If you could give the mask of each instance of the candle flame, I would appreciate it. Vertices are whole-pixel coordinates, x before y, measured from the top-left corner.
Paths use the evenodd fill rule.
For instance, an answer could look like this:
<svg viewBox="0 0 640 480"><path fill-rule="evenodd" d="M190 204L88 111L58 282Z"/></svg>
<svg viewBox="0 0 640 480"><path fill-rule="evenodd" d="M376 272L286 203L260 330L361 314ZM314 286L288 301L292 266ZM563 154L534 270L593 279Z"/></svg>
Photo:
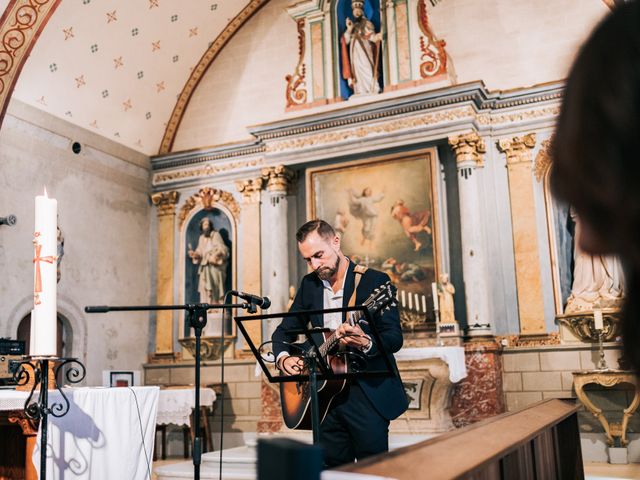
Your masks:
<svg viewBox="0 0 640 480"><path fill-rule="evenodd" d="M44 190L44 197L47 198L48 198L46 187L45 185Z"/></svg>

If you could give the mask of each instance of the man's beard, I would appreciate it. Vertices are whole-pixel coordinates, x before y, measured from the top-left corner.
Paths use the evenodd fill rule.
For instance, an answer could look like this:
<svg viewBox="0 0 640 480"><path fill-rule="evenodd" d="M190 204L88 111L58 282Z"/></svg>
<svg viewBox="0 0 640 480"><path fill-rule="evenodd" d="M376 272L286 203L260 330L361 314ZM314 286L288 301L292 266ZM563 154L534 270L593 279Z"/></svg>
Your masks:
<svg viewBox="0 0 640 480"><path fill-rule="evenodd" d="M336 257L335 264L331 267L327 266L319 267L316 271L319 278L326 281L332 278L336 273L338 269L340 258Z"/></svg>

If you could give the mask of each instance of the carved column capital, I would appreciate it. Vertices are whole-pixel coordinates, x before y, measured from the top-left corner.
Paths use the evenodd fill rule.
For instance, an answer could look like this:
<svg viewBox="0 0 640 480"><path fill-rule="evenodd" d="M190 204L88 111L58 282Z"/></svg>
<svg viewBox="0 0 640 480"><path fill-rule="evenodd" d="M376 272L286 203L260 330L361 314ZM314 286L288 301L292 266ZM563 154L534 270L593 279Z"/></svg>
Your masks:
<svg viewBox="0 0 640 480"><path fill-rule="evenodd" d="M520 137L514 137L511 139L500 139L497 143L498 150L506 154L507 161L507 165L510 166L523 163L530 164L532 161L532 157L531 150L535 147L536 141L536 136L534 132Z"/></svg>
<svg viewBox="0 0 640 480"><path fill-rule="evenodd" d="M151 200L154 206L158 207L158 216L173 215L175 214L175 208L180 196L179 192L175 191L168 192L163 192L155 193L151 195Z"/></svg>
<svg viewBox="0 0 640 480"><path fill-rule="evenodd" d="M477 132L471 132L460 135L449 137L448 141L456 157L458 168L473 166L478 167L482 167L484 164L484 153L486 153L486 148L484 140L479 136Z"/></svg>
<svg viewBox="0 0 640 480"><path fill-rule="evenodd" d="M247 204L254 203L258 203L260 200L260 194L264 187L265 180L261 177L243 180L236 182L236 187L238 191L242 194L243 199L243 203Z"/></svg>
<svg viewBox="0 0 640 480"><path fill-rule="evenodd" d="M270 167L262 169L262 177L267 183L266 187L269 192L274 192L286 194L288 191L295 177L295 173L283 165L279 165L274 167Z"/></svg>
<svg viewBox="0 0 640 480"><path fill-rule="evenodd" d="M540 181L543 179L551 167L552 162L551 153L551 146L553 142L554 138L553 136L550 138L542 141L540 150L536 156L534 167L534 173L537 180Z"/></svg>

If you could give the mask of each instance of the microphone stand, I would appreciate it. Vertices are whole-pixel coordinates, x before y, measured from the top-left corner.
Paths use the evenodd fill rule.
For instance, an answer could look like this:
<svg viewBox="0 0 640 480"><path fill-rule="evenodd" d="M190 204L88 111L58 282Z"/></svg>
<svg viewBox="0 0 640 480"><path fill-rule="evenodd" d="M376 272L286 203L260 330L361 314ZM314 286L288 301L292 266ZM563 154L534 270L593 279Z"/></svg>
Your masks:
<svg viewBox="0 0 640 480"><path fill-rule="evenodd" d="M195 347L195 395L194 420L195 424L194 437L194 442L192 448L192 453L194 469L194 480L200 480L201 455L200 420L200 377L201 361L200 348L202 331L207 323L207 310L212 309L237 308L245 309L250 313L255 312L255 304L250 303L228 304L210 304L202 303L198 304L170 305L128 306L89 306L85 307L85 313L105 313L113 311L146 311L169 310L185 310L187 319L190 327L194 329L196 341ZM220 330L224 333L225 325L223 324ZM224 348L221 354L224 355Z"/></svg>

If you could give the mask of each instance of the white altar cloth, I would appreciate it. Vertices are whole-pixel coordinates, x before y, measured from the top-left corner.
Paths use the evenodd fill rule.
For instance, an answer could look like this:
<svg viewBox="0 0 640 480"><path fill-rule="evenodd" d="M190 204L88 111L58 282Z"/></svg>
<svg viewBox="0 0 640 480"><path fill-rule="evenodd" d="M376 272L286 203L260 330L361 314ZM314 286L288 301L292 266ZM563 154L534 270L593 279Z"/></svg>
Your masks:
<svg viewBox="0 0 640 480"><path fill-rule="evenodd" d="M449 369L449 378L452 383L456 383L466 377L467 373L465 361L465 352L464 347L452 346L442 346L439 347L404 348L394 354L396 361L409 361L422 360L432 358L439 358L447 364Z"/></svg>
<svg viewBox="0 0 640 480"><path fill-rule="evenodd" d="M156 423L159 425L170 424L191 426L191 415L192 411L195 406L195 390L192 386L191 388L169 388L160 390ZM216 395L214 390L209 388L200 388L200 406L211 406L216 399Z"/></svg>
<svg viewBox="0 0 640 480"><path fill-rule="evenodd" d="M97 387L85 388L65 388L64 392L71 404L67 414L59 418L49 415L48 419L47 478L57 480L106 480L123 479L141 480L149 478L153 453L155 426L159 387L127 387L107 388ZM40 463L40 431L32 460L39 473ZM62 400L58 391L49 391L49 406Z"/></svg>
<svg viewBox="0 0 640 480"><path fill-rule="evenodd" d="M28 392L24 391L18 391L11 389L0 389L0 411L17 410L23 410L25 401L28 396Z"/></svg>

